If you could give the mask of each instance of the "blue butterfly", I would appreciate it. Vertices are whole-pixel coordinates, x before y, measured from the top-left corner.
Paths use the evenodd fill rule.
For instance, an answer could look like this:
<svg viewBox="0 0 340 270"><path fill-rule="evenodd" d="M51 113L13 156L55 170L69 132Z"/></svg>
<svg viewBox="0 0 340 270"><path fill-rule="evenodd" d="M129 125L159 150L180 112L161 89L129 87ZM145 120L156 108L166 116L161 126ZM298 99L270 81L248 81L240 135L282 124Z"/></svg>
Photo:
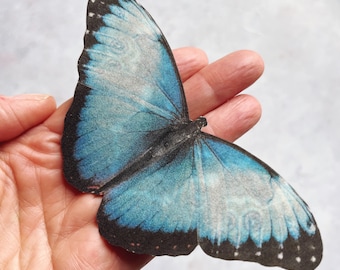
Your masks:
<svg viewBox="0 0 340 270"><path fill-rule="evenodd" d="M165 38L147 11L133 0L90 0L88 6L87 29L84 39L85 47L78 64L79 78L72 106L67 113L62 143L64 174L69 183L81 191L104 195L97 216L100 234L111 244L122 247L132 252L156 255L179 255L188 254L198 245L209 255L222 259L254 261L264 265L282 267L288 269L315 269L320 262L322 255L322 242L316 223L306 204L288 184L266 164L238 146L205 133L200 130L208 122L202 117L194 121L189 120L187 106L182 85L171 50Z"/></svg>

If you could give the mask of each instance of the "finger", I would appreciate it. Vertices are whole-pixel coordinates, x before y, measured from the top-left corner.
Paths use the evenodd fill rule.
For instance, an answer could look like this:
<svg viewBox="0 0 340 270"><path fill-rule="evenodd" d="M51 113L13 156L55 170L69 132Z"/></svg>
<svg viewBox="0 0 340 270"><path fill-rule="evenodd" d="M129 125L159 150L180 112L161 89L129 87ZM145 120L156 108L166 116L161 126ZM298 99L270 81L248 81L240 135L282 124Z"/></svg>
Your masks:
<svg viewBox="0 0 340 270"><path fill-rule="evenodd" d="M194 75L184 83L184 87L188 105L190 118L194 119L201 115L203 115L216 108L255 82L263 72L264 67L263 62L260 56L254 52L248 51L239 51L228 55L217 61L207 66Z"/></svg>
<svg viewBox="0 0 340 270"><path fill-rule="evenodd" d="M55 111L44 123L45 126L51 131L58 134L62 134L64 126L64 120L67 112L70 107L73 100L73 98L71 98L58 107Z"/></svg>
<svg viewBox="0 0 340 270"><path fill-rule="evenodd" d="M0 96L0 141L4 141L9 140L19 135L32 127L37 125L43 122L47 118L55 111L56 105L55 101L53 97L47 95L35 94L26 94L12 97Z"/></svg>
<svg viewBox="0 0 340 270"><path fill-rule="evenodd" d="M236 139L240 137L250 129L257 123L261 116L261 108L260 104L254 97L247 95L238 95L214 110L208 112L205 116L208 122L208 126L203 128L203 131L211 134L231 142L235 141Z"/></svg>
<svg viewBox="0 0 340 270"><path fill-rule="evenodd" d="M175 49L173 52L177 67L179 71L181 78L182 82L184 82L185 81L204 67L208 65L208 60L207 56L204 51L200 49L191 47L187 47L183 48Z"/></svg>

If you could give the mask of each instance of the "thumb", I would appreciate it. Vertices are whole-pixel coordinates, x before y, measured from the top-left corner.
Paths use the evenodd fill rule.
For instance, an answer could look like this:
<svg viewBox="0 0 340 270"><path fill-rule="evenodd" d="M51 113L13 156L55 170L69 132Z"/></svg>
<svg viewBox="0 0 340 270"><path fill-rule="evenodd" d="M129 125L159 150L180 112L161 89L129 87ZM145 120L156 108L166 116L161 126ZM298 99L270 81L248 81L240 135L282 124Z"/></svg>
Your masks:
<svg viewBox="0 0 340 270"><path fill-rule="evenodd" d="M54 112L56 108L56 104L54 98L50 96L46 95L38 94L26 94L10 97L0 96L0 142L12 139L26 131L31 128L41 123L46 119Z"/></svg>

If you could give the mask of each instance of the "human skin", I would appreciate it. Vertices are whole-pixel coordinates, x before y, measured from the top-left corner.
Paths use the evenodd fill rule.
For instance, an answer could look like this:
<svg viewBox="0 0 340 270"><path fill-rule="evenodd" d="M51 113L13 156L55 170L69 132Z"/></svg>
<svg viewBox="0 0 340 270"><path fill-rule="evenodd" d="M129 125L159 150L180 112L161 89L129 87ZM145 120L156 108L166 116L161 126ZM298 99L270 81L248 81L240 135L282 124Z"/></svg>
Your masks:
<svg viewBox="0 0 340 270"><path fill-rule="evenodd" d="M63 130L64 117L72 101L68 100L58 108L53 97L46 95L21 95L12 97L0 96L0 247L0 269L139 269L153 258L149 255L139 255L130 253L118 247L112 247L99 235L96 219L96 213L102 198L91 194L82 194L67 184L63 176L60 142ZM209 124L204 131L229 141L234 141L256 124L261 114L260 105L253 96L238 94L259 78L263 71L263 61L256 53L249 51L239 51L228 55L210 65L204 52L195 48L184 48L173 51L183 82L191 119L205 115Z"/></svg>

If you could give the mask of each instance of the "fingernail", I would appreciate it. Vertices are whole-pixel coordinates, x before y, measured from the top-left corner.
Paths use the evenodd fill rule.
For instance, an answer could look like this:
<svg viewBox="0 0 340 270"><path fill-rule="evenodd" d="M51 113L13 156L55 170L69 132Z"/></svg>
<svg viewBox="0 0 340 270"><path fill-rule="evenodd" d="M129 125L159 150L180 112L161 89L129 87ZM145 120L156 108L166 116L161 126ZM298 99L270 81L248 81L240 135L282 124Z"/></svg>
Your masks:
<svg viewBox="0 0 340 270"><path fill-rule="evenodd" d="M50 97L50 95L44 94L23 94L15 96L14 96L11 98L18 100L37 100L35 101L45 100Z"/></svg>

